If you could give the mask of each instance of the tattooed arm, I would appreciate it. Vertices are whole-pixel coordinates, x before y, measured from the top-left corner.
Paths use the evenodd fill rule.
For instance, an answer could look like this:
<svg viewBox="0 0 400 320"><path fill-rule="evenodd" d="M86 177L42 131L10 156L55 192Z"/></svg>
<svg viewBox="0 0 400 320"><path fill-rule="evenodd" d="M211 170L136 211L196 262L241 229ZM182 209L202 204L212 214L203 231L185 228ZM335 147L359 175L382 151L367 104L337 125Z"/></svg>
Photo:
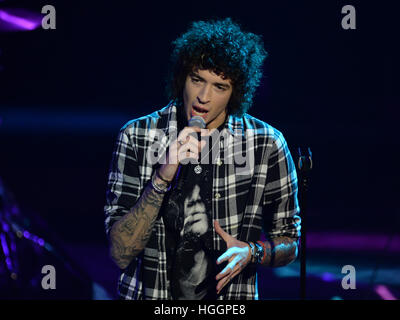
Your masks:
<svg viewBox="0 0 400 320"><path fill-rule="evenodd" d="M131 210L116 222L115 222L110 231L110 254L112 258L121 269L125 269L129 265L133 258L139 254L145 247L150 237L155 222L164 198L164 194L158 194L149 184L145 189L143 193ZM205 141L200 142L192 136L187 136L192 131L200 132L201 129L196 127L187 127L181 131L177 139L170 144L166 157L167 161L159 169L159 174L168 181L172 181L176 173L179 166L179 160L178 155L182 147L182 152L188 157L198 158L200 150L205 146ZM160 186L165 186L166 184L162 179L156 177L155 183Z"/></svg>
<svg viewBox="0 0 400 320"><path fill-rule="evenodd" d="M276 267L280 267L289 264L295 260L297 256L298 251L297 244L297 240L289 237L278 237L271 240L265 241L265 253L266 257L263 263L264 266Z"/></svg>
<svg viewBox="0 0 400 320"><path fill-rule="evenodd" d="M121 269L125 269L129 265L133 258L139 254L145 247L149 239L163 200L165 194L160 194L154 191L150 184L146 188L136 204L131 210L131 211L122 217L119 221L115 222L110 232L110 255L115 262ZM160 185L166 184L161 180L156 177L156 183Z"/></svg>

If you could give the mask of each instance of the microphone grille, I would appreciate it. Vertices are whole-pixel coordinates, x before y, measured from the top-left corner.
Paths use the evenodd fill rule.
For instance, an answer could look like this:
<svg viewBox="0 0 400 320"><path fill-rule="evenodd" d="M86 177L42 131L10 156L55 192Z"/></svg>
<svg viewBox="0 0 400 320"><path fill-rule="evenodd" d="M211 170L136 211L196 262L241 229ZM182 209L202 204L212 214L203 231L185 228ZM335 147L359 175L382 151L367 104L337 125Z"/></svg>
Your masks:
<svg viewBox="0 0 400 320"><path fill-rule="evenodd" d="M194 116L189 120L188 125L190 127L198 127L202 129L204 129L206 126L205 120L200 116Z"/></svg>

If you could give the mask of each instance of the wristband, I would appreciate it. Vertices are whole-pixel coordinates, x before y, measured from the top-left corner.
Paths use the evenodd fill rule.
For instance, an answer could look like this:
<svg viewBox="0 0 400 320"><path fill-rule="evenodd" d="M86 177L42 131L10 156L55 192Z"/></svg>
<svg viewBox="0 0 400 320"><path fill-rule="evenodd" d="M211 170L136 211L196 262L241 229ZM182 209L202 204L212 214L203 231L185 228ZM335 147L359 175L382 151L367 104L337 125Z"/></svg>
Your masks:
<svg viewBox="0 0 400 320"><path fill-rule="evenodd" d="M257 263L261 263L264 257L264 248L259 242L255 243L256 248L255 253L255 260Z"/></svg>
<svg viewBox="0 0 400 320"><path fill-rule="evenodd" d="M155 172L152 177L151 180L151 185L154 190L158 193L160 194L164 194L170 190L171 189L171 185L166 186L160 186L156 184L155 179L157 173Z"/></svg>
<svg viewBox="0 0 400 320"><path fill-rule="evenodd" d="M250 251L251 257L250 262L254 262L254 257L255 247L254 243L250 242L247 242L250 247L251 251L251 253Z"/></svg>
<svg viewBox="0 0 400 320"><path fill-rule="evenodd" d="M263 251L261 256L260 259L260 263L263 264L264 264L264 263L266 259L266 245L265 243L261 241L257 241L257 243L261 246Z"/></svg>

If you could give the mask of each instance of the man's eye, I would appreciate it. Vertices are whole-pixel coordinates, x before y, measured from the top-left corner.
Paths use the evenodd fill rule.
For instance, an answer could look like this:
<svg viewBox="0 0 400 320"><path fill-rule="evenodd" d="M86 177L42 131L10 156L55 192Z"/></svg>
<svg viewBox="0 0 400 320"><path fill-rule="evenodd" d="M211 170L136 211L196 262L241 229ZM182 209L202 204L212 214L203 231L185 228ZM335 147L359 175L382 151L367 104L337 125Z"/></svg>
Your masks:
<svg viewBox="0 0 400 320"><path fill-rule="evenodd" d="M196 78L191 78L192 82L196 83L200 82L200 79Z"/></svg>
<svg viewBox="0 0 400 320"><path fill-rule="evenodd" d="M220 86L216 86L218 90L223 91L227 90L226 89L225 87Z"/></svg>

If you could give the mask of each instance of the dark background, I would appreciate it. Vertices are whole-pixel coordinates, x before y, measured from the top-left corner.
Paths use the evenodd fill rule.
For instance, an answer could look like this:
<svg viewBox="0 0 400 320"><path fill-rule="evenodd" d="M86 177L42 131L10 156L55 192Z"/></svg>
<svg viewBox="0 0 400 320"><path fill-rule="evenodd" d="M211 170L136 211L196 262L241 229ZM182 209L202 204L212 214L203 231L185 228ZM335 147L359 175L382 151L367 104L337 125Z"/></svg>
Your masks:
<svg viewBox="0 0 400 320"><path fill-rule="evenodd" d="M57 30L37 30L29 32L0 33L0 162L0 176L14 194L23 214L45 222L48 230L70 245L98 245L106 247L103 210L108 169L118 129L129 120L149 113L168 104L164 93L165 81L172 41L188 28L190 21L212 18L231 17L242 25L244 29L262 35L269 55L264 65L264 77L249 113L282 131L295 159L297 146L311 146L314 161L309 198L308 226L310 231L391 235L399 229L398 178L397 168L399 143L397 131L399 98L398 8L391 2L320 1L200 2L188 2L112 1L47 1L1 1L0 7L23 7L39 12L45 4L53 4L57 11ZM341 26L341 8L348 3L356 7L357 30L343 30Z"/></svg>

